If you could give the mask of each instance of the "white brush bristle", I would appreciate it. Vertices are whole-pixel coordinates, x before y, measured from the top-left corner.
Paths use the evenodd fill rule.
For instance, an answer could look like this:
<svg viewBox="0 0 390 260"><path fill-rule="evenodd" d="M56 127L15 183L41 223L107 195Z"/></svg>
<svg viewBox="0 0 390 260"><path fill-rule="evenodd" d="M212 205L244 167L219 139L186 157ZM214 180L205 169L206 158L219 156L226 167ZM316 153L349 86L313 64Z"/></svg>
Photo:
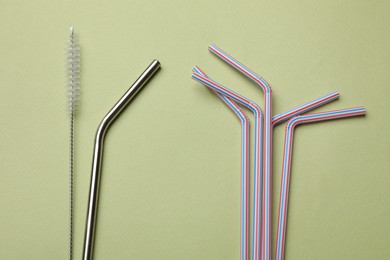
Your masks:
<svg viewBox="0 0 390 260"><path fill-rule="evenodd" d="M67 66L68 88L68 106L71 113L75 111L79 101L79 95L80 63L80 47L75 36L73 26L70 29L70 39L67 50Z"/></svg>

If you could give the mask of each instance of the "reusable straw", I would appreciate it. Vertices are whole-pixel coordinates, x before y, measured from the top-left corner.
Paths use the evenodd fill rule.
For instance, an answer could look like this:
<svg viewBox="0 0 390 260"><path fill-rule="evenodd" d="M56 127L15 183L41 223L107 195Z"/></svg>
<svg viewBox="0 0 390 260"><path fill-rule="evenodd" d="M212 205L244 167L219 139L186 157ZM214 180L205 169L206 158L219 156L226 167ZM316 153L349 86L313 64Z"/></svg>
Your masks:
<svg viewBox="0 0 390 260"><path fill-rule="evenodd" d="M263 164L263 195L261 208L261 228L259 231L260 225L256 231L255 229L254 238L254 245L252 258L256 260L260 258L263 260L269 260L271 255L270 251L271 247L271 222L272 182L272 135L273 131L272 122L272 91L270 86L264 79L242 64L215 45L210 45L209 50L228 64L250 79L260 87L264 94L264 125ZM258 245L261 240L261 251Z"/></svg>
<svg viewBox="0 0 390 260"><path fill-rule="evenodd" d="M240 235L241 239L240 246L240 260L249 260L249 148L250 150L249 139L250 123L249 119L243 110L239 107L237 103L230 98L219 93L213 90L210 90L232 111L233 111L240 121L241 125L241 133L242 131L241 140L241 196ZM195 66L194 71L205 77L208 77L201 69Z"/></svg>
<svg viewBox="0 0 390 260"><path fill-rule="evenodd" d="M277 260L284 260L285 241L288 207L289 192L291 169L291 163L294 131L295 127L301 124L304 124L349 117L365 115L366 111L365 107L357 107L355 108L336 110L327 112L297 116L289 120L286 126L285 134L284 149L283 163L281 185L279 207L278 221L277 242L275 258Z"/></svg>
<svg viewBox="0 0 390 260"><path fill-rule="evenodd" d="M99 125L96 133L92 165L92 169L90 189L86 224L84 245L83 254L83 260L93 260L93 253L95 236L97 217L99 193L102 166L104 142L106 134L110 126L136 95L142 88L152 77L156 73L160 67L160 62L154 59L152 62L140 76L110 110L103 119Z"/></svg>
<svg viewBox="0 0 390 260"><path fill-rule="evenodd" d="M193 73L192 78L213 90L228 97L237 102L245 106L251 110L254 114L254 159L254 184L253 217L253 232L259 231L260 209L260 205L259 201L261 198L261 192L260 188L262 164L263 130L263 115L262 111L258 105L252 101L229 89L216 82L213 80L198 73L194 69ZM255 243L259 243L258 239Z"/></svg>

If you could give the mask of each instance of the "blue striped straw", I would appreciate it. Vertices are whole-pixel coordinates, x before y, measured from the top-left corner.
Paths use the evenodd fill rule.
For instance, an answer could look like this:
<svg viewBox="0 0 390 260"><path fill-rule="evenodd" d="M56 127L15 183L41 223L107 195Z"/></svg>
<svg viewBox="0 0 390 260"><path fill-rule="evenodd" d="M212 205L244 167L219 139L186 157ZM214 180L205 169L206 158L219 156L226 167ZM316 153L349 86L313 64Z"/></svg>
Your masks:
<svg viewBox="0 0 390 260"><path fill-rule="evenodd" d="M215 45L210 45L209 48L211 52L251 80L261 88L264 94L264 110L265 114L264 121L264 133L263 156L263 194L261 206L261 228L259 227L254 233L254 244L252 256L252 260L258 260L261 256L261 260L269 260L271 255L270 251L271 247L271 219L272 185L272 135L273 131L272 122L272 91L270 86L264 79L242 64ZM258 244L262 245L259 248Z"/></svg>
<svg viewBox="0 0 390 260"><path fill-rule="evenodd" d="M331 120L349 117L366 115L366 110L363 106L354 108L331 111L320 113L297 116L289 120L286 126L285 134L284 149L282 173L279 206L278 223L277 240L275 260L284 260L286 233L289 192L293 145L293 138L295 127L301 124L313 123L327 120Z"/></svg>
<svg viewBox="0 0 390 260"><path fill-rule="evenodd" d="M241 225L240 230L240 235L241 239L240 246L240 250L241 260L248 260L249 258L249 192L249 147L249 139L250 123L249 119L243 110L230 98L213 90L210 90L232 111L233 111L240 121L241 123L241 190L241 210L240 221ZM201 69L195 66L193 71L205 77L208 77Z"/></svg>
<svg viewBox="0 0 390 260"><path fill-rule="evenodd" d="M260 209L261 190L262 164L263 131L263 114L261 109L256 103L229 89L216 82L211 79L204 76L194 71L192 78L197 81L221 94L226 96L250 109L254 114L254 189L253 212L253 231L259 230L260 220L259 216L261 207ZM256 247L259 246L259 240L257 240L258 245L257 243ZM255 247L254 243L252 247Z"/></svg>

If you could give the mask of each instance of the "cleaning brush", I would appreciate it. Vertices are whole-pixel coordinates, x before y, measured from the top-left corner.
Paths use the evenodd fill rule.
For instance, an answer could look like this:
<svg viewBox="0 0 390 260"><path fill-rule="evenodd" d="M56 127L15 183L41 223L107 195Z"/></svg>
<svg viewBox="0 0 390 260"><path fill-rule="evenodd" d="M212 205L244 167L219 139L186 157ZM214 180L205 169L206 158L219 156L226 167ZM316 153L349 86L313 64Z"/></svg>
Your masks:
<svg viewBox="0 0 390 260"><path fill-rule="evenodd" d="M68 44L67 51L67 74L68 80L67 84L68 90L68 104L67 104L69 111L69 260L72 260L73 250L73 195L74 167L74 155L73 151L74 141L74 137L73 133L74 127L74 119L76 107L78 105L79 97L79 88L80 66L80 49L78 44L75 38L74 29L73 27L70 27L70 40Z"/></svg>

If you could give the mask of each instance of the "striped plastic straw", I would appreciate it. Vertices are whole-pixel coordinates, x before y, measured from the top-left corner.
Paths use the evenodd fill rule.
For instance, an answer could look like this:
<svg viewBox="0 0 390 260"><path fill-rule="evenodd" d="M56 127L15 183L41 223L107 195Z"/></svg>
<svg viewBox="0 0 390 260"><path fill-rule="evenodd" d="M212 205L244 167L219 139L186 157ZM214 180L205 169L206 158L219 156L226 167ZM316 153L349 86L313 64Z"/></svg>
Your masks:
<svg viewBox="0 0 390 260"><path fill-rule="evenodd" d="M249 260L249 193L249 152L250 147L249 142L250 132L250 123L249 119L245 113L237 104L237 103L230 98L215 91L211 90L231 111L233 111L240 121L241 125L241 133L242 131L241 140L241 200L240 231L240 260ZM205 77L209 77L199 68L195 66L194 71Z"/></svg>
<svg viewBox="0 0 390 260"><path fill-rule="evenodd" d="M278 222L277 241L275 259L278 260L283 260L284 256L286 233L287 218L290 180L292 151L293 143L293 136L295 127L301 124L304 124L342 118L365 115L366 111L365 107L357 107L355 108L345 109L326 112L314 114L310 114L301 116L297 116L289 120L286 126L285 134L284 149L283 163L281 185L279 207Z"/></svg>
<svg viewBox="0 0 390 260"><path fill-rule="evenodd" d="M273 117L273 125L275 126L283 122L288 120L293 117L304 113L326 104L339 98L339 96L340 96L338 91L334 91L334 92L329 93L309 102L306 103L300 106L298 106L283 113L278 114Z"/></svg>
<svg viewBox="0 0 390 260"><path fill-rule="evenodd" d="M262 111L258 105L252 101L229 89L216 82L211 79L204 76L194 71L192 78L197 81L214 90L221 94L222 94L247 107L254 113L254 180L254 184L253 217L253 221L252 225L254 234L252 235L255 237L255 232L259 231L260 219L260 210L261 210L259 201L261 198L261 191L262 163L263 132L263 115ZM259 240L256 241L259 243Z"/></svg>
<svg viewBox="0 0 390 260"><path fill-rule="evenodd" d="M212 45L208 47L211 52L257 84L262 90L264 94L264 111L265 115L264 120L264 134L263 157L263 193L261 209L261 229L256 231L254 234L254 245L252 255L252 260L257 260L261 258L263 260L269 260L271 255L270 251L271 247L271 222L272 182L272 135L273 131L272 122L272 91L270 86L264 79L242 64L215 45ZM260 240L261 242L261 251L258 245Z"/></svg>

